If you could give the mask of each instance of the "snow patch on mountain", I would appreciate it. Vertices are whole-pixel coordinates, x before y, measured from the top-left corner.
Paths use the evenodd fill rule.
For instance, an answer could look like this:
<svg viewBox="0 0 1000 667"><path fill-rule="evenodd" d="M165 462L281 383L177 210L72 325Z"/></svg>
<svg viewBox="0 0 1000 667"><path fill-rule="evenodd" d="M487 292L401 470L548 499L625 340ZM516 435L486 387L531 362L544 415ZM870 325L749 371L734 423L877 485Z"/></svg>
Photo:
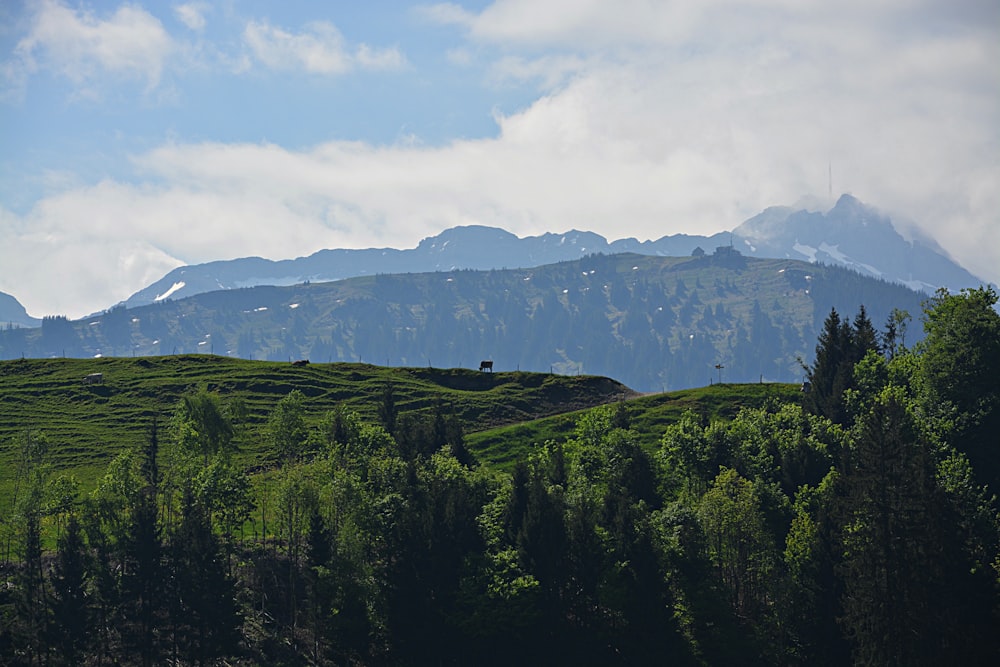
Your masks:
<svg viewBox="0 0 1000 667"><path fill-rule="evenodd" d="M179 281L174 283L167 291L162 294L158 295L154 298L154 302L158 302L168 298L173 294L185 287L186 283L183 281Z"/></svg>
<svg viewBox="0 0 1000 667"><path fill-rule="evenodd" d="M839 251L839 244L833 245L824 242L820 244L819 250L834 258L839 263L849 266L853 266L861 268L873 275L879 277L883 277L883 272L871 265L861 262L855 261L845 254Z"/></svg>
<svg viewBox="0 0 1000 667"><path fill-rule="evenodd" d="M796 242L792 247L796 251L808 258L808 262L815 263L816 261L816 254L818 251L816 248Z"/></svg>
<svg viewBox="0 0 1000 667"><path fill-rule="evenodd" d="M936 290L937 287L923 281L910 279L912 280L899 280L900 283L916 291L932 292Z"/></svg>

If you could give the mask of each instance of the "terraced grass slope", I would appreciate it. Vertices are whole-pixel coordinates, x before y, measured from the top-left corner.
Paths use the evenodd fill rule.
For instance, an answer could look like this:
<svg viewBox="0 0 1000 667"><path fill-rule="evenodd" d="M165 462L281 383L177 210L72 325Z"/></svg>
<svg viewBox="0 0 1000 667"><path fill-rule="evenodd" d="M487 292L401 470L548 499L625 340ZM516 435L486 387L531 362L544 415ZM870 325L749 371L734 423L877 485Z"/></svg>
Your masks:
<svg viewBox="0 0 1000 667"><path fill-rule="evenodd" d="M667 426L677 421L688 409L711 420L730 420L744 407L759 407L772 400L782 404L801 401L800 386L793 384L730 384L726 383L701 388L638 396L627 400L626 405L630 426L643 446L650 450L657 447ZM468 434L467 445L480 459L506 469L525 456L535 447L549 440L562 442L573 436L576 423L582 411L573 411L516 424L505 425Z"/></svg>
<svg viewBox="0 0 1000 667"><path fill-rule="evenodd" d="M517 372L491 374L462 369L392 368L346 363L295 365L285 362L266 362L207 355L126 358L20 360L0 361L0 499L15 473L19 440L27 432L44 433L49 445L49 458L56 471L72 471L86 485L102 473L108 461L124 447L143 445L149 425L155 416L163 423L171 415L182 395L200 387L219 392L224 400L239 395L249 408L249 429L240 455L247 461L266 461L270 456L260 430L277 401L297 389L306 396L307 422L314 423L340 404L357 413L365 420L375 422L384 387L391 382L399 413L432 411L439 405L460 418L468 431L487 429L595 406L636 395L629 388L608 378ZM102 384L86 384L83 379L90 373L102 373Z"/></svg>

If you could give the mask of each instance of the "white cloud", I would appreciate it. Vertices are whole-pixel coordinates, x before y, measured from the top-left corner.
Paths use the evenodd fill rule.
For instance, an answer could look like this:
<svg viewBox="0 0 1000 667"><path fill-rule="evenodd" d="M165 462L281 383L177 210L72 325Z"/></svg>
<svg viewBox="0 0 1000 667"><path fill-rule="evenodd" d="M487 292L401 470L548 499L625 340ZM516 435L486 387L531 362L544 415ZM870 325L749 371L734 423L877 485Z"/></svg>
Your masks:
<svg viewBox="0 0 1000 667"><path fill-rule="evenodd" d="M448 25L451 24L469 27L475 22L475 14L456 4L452 3L435 3L437 4L418 6L415 11L416 14L432 22Z"/></svg>
<svg viewBox="0 0 1000 667"><path fill-rule="evenodd" d="M137 6L125 4L103 19L90 11L70 8L55 0L44 0L38 4L28 34L16 45L14 66L27 75L42 70L49 70L67 78L80 87L95 85L106 74L145 81L147 89L155 88L159 83L165 62L174 49L174 44L158 19Z"/></svg>
<svg viewBox="0 0 1000 667"><path fill-rule="evenodd" d="M302 70L312 73L328 75L342 74L356 67L371 69L401 68L406 62L405 58L397 48L377 49L362 43L352 51L346 45L343 37L334 25L325 21L318 21L307 24L301 33L293 33L264 21L250 21L244 30L244 40L257 60L269 68L277 70Z"/></svg>
<svg viewBox="0 0 1000 667"><path fill-rule="evenodd" d="M942 121L976 98L947 99L915 113L912 98L899 91L862 101L839 101L837 92L810 88L811 67L788 62L786 54L768 51L734 69L711 59L674 71L658 58L588 63L586 70L519 113L497 116L498 137L431 146L405 144L379 147L360 142L332 142L297 151L270 144L166 144L135 159L145 186L106 182L94 187L76 187L40 202L17 226L30 231L0 261L23 272L21 287L8 289L37 314L35 303L58 304L60 311L78 315L109 306L151 282L176 264L252 255L280 258L300 256L325 247L412 247L422 238L455 225L475 223L501 226L521 235L578 228L612 237L658 238L671 233L710 233L730 228L769 205L794 203L804 194L825 194L828 162L833 161L835 188L912 219L975 273L1000 282L1000 231L992 222L1000 203L996 157L979 142L996 140L987 130ZM119 268L101 286L92 259ZM87 280L45 280L52 273L90 276ZM80 248L80 253L46 254L51 247Z"/></svg>
<svg viewBox="0 0 1000 667"><path fill-rule="evenodd" d="M477 14L451 3L440 3L424 7L420 14L432 21L464 27L474 38L487 41L519 44L576 45L586 44L590 48L625 42L630 43L673 39L691 29L693 18L703 14L702 3L682 2L651 2L647 0L619 0L615 2L603 2L599 0L548 0L542 3L531 0L498 0Z"/></svg>
<svg viewBox="0 0 1000 667"><path fill-rule="evenodd" d="M1000 16L1000 8L987 0L956 0L947 4L928 0L846 0L832 4L824 0L676 0L669 2L641 0L496 0L477 14L452 3L441 3L424 6L419 13L430 21L462 27L476 40L512 45L557 46L588 50L612 47L665 46L711 42L713 36L723 35L730 41L770 39L805 29L827 31L845 42L857 38L858 33L843 27L869 26L884 33L913 26L913 18L923 25L933 25L938 29L949 29L955 25L977 25L989 31Z"/></svg>
<svg viewBox="0 0 1000 667"><path fill-rule="evenodd" d="M586 69L586 60L576 55L556 55L530 58L522 56L508 55L501 58L491 66L491 76L497 84L514 83L537 82L545 89L552 89L556 88L572 76Z"/></svg>
<svg viewBox="0 0 1000 667"><path fill-rule="evenodd" d="M177 143L164 145L135 159L137 185L110 181L83 187L67 179L63 191L43 198L23 217L0 210L0 229L9 230L0 249L4 291L14 294L36 315L53 312L82 315L125 298L178 264L252 255L281 258L308 254L324 247L414 246L421 238L457 224L499 225L521 235L578 228L617 237L657 238L678 232L711 233L734 227L767 206L798 202L803 195L826 197L828 165L832 163L834 194L849 191L870 204L911 220L975 274L1000 284L1000 189L1000 85L994 63L1000 61L1000 45L988 28L997 11L970 0L950 14L934 3L905 0L811 4L812 15L791 0L732 3L575 2L503 0L475 15L451 4L424 8L425 17L466 28L471 44L452 50L452 62L467 68L494 57L487 74L495 83L533 82L543 89L535 101L517 112L497 113L497 136L427 147L418 141L383 147L361 142L330 142L299 151L268 144ZM311 23L296 33L261 22L248 24L243 36L255 61L276 70L338 74L355 68L405 65L401 54L348 44L331 23ZM101 277L92 259L116 269L110 278Z"/></svg>
<svg viewBox="0 0 1000 667"><path fill-rule="evenodd" d="M195 2L193 3L187 3L174 6L174 11L178 19L191 30L200 32L205 29L206 23L205 13L209 7L202 3Z"/></svg>

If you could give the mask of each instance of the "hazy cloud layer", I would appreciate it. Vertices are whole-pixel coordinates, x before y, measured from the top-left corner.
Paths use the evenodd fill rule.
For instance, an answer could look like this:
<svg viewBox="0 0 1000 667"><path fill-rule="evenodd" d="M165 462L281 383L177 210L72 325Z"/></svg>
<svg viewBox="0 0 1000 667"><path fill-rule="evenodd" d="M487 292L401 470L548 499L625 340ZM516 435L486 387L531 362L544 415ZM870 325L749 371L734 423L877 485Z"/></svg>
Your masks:
<svg viewBox="0 0 1000 667"><path fill-rule="evenodd" d="M41 199L23 216L0 208L0 227L9 241L0 246L0 289L16 295L34 315L57 311L80 316L125 298L178 264L252 255L286 259L328 247L409 246L452 225L476 223L501 226L521 235L578 228L616 237L656 238L677 232L710 233L734 227L767 206L828 197L831 166L833 196L845 191L912 222L978 276L1000 283L1000 70L999 9L994 1L945 3L895 0L806 3L782 0L649 3L644 1L499 0L477 14L452 3L424 6L415 13L423 22L459 32L465 44L440 56L451 67L479 72L490 87L525 86L536 91L535 100L516 112L495 112L495 135L433 144L337 140L296 148L261 142L172 141L133 156L132 179L73 185ZM295 30L261 18L243 23L242 41L255 67L332 76L354 70L407 67L416 76L427 75L397 47L370 47L355 36L348 41L331 22L288 22ZM102 60L101 40L77 40L85 80L101 68L154 81L172 42L166 34L161 44ZM140 20L142 9L128 4L102 19L76 12L62 21L82 34L106 24L130 20L155 34L159 21ZM70 66L34 28L19 58L55 69ZM178 29L201 30L197 10L187 15L177 5Z"/></svg>
<svg viewBox="0 0 1000 667"><path fill-rule="evenodd" d="M256 59L271 69L297 71L329 75L342 74L356 67L369 68L399 68L405 64L405 57L396 49L378 49L362 44L352 51L348 49L341 34L334 25L328 22L320 21L309 23L300 33L293 33L264 21L250 21L244 32L244 38Z"/></svg>

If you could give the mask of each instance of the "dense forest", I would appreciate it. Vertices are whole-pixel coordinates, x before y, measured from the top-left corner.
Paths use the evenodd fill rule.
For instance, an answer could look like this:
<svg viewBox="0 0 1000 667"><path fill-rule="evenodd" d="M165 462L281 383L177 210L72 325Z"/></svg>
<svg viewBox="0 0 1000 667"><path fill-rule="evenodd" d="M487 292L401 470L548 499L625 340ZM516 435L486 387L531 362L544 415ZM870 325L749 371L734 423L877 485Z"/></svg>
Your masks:
<svg viewBox="0 0 1000 667"><path fill-rule="evenodd" d="M381 394L374 424L345 409L332 410L317 428L302 419L307 397L295 390L276 402L263 428L249 428L239 399L202 388L182 396L173 414L148 422L144 448L123 450L91 493L47 465L44 425L19 437L20 465L3 528L3 586L0 590L0 656L11 665L394 664L850 664L883 665L1000 664L1000 521L993 492L1000 482L1000 321L992 288L932 297L923 314L924 340L907 347L908 313L895 311L879 331L862 308L855 314L830 311L823 324L801 403L773 403L718 422L691 411L665 429L656 448L637 445L626 400L585 412L568 440L544 442L508 473L477 462L465 445L462 424L444 409L419 419L399 410L389 383ZM275 464L240 467L232 452L250 438L266 438Z"/></svg>

